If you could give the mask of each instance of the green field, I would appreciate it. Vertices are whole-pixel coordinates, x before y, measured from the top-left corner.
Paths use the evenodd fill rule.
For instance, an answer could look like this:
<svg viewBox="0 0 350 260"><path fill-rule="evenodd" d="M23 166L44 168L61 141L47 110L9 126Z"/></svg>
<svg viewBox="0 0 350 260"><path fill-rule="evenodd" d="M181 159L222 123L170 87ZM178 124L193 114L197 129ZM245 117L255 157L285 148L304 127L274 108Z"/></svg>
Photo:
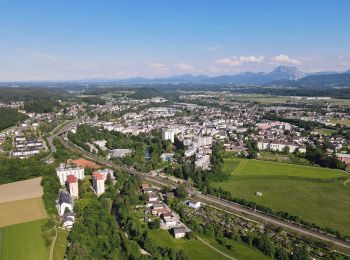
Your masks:
<svg viewBox="0 0 350 260"><path fill-rule="evenodd" d="M56 260L60 260L64 259L64 257L68 243L67 238L69 234L70 233L66 230L59 228L57 230L57 236L54 247L53 254L53 259Z"/></svg>
<svg viewBox="0 0 350 260"><path fill-rule="evenodd" d="M162 230L151 230L150 234L153 239L157 241L160 246L168 247L179 250L182 249L187 256L188 256L190 260L195 260L228 259L222 255L211 248L199 240L195 239L188 240L184 239L175 239L168 231ZM227 249L227 248L215 241L215 239L211 238L210 239L201 237L206 241L212 246L222 252L226 254L234 257L238 259L270 259L259 251L255 249L245 245L244 243L235 242L232 250Z"/></svg>
<svg viewBox="0 0 350 260"><path fill-rule="evenodd" d="M319 134L328 135L333 135L331 134L336 133L336 130L324 128L318 128L320 129L315 129L315 132L318 132Z"/></svg>
<svg viewBox="0 0 350 260"><path fill-rule="evenodd" d="M233 99L239 101L243 101L256 102L262 104L276 104L285 103L292 100L292 99L288 97L278 96L274 96L255 94L257 95L248 95L234 96Z"/></svg>
<svg viewBox="0 0 350 260"><path fill-rule="evenodd" d="M350 176L341 171L323 168L304 166L282 163L230 158L224 160L223 170L232 175L228 181L211 184L216 187L221 187L225 190L230 191L233 196L246 199L271 208L275 211L284 211L297 216L307 221L312 222L324 227L329 227L338 230L347 235L350 235L350 189L344 183ZM263 195L259 197L254 194L261 191Z"/></svg>
<svg viewBox="0 0 350 260"><path fill-rule="evenodd" d="M1 229L2 235L0 249L0 259L3 260L13 259L20 260L44 260L48 259L48 251L45 246L44 241L41 235L41 226L46 220L39 220L37 221L29 222L5 227Z"/></svg>

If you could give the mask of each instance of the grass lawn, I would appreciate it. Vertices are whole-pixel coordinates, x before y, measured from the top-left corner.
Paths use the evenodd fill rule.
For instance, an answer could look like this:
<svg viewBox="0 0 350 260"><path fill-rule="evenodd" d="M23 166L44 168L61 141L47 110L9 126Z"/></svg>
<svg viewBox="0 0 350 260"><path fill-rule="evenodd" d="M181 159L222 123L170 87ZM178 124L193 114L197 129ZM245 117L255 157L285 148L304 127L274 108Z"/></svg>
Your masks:
<svg viewBox="0 0 350 260"><path fill-rule="evenodd" d="M165 230L160 230L156 231L152 230L154 231L150 231L150 234L153 239L157 241L160 246L169 247L178 250L182 249L187 256L191 259L208 259L208 260L221 258L223 256L217 252L207 246L202 242L198 240L175 239L169 232Z"/></svg>
<svg viewBox="0 0 350 260"><path fill-rule="evenodd" d="M182 249L189 258L193 260L198 259L202 260L209 259L207 260L216 259L225 259L227 258L209 247L199 240L195 239L190 240L182 239L175 239L168 231L164 230L151 230L150 234L153 239L157 241L160 246L169 247L178 250ZM239 259L269 259L261 253L259 251L244 245L243 243L235 243L234 247L231 251L214 240L216 239L209 239L202 237L202 239L206 240L209 244L226 254L232 256L236 257Z"/></svg>
<svg viewBox="0 0 350 260"><path fill-rule="evenodd" d="M320 134L327 135L333 135L331 134L336 133L336 130L324 128L318 128L320 129L316 129L314 130Z"/></svg>
<svg viewBox="0 0 350 260"><path fill-rule="evenodd" d="M59 228L57 230L57 236L54 249L53 252L53 259L56 260L60 260L64 259L64 257L68 243L67 238L69 234L69 231Z"/></svg>
<svg viewBox="0 0 350 260"><path fill-rule="evenodd" d="M37 198L33 198L15 201L0 203L0 227L2 227L35 220L46 218L47 215L41 197Z"/></svg>
<svg viewBox="0 0 350 260"><path fill-rule="evenodd" d="M45 246L44 241L41 235L41 226L46 220L39 220L37 221L29 222L10 226L2 228L2 237L1 246L0 259L33 260L48 260L48 250Z"/></svg>
<svg viewBox="0 0 350 260"><path fill-rule="evenodd" d="M201 236L202 239L208 242L208 243L216 248L222 252L228 255L232 256L237 259L262 259L260 260L267 259L272 259L265 255L257 249L254 248L249 246L242 242L234 242L233 245L233 249L229 249L225 246L217 242L214 238Z"/></svg>
<svg viewBox="0 0 350 260"><path fill-rule="evenodd" d="M231 192L233 196L246 199L271 208L275 211L285 211L298 216L307 221L316 223L321 226L328 227L338 230L345 234L350 235L350 190L344 185L344 181L350 178L350 176L341 171L323 168L296 165L283 163L231 158L225 160L223 170L231 174L230 180L223 182L211 184L216 187L220 187ZM263 193L263 196L259 197L254 194L259 191Z"/></svg>

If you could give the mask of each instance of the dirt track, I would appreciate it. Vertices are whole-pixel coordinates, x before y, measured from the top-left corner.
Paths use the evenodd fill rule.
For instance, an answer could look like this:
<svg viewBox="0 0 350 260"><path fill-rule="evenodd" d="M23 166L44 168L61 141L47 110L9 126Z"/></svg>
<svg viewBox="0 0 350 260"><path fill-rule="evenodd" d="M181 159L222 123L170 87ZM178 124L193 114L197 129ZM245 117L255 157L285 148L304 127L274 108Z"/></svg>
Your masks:
<svg viewBox="0 0 350 260"><path fill-rule="evenodd" d="M43 190L40 184L41 180L41 177L23 181L14 182L8 184L0 185L0 203L2 203L33 198L37 198L42 196L43 192Z"/></svg>

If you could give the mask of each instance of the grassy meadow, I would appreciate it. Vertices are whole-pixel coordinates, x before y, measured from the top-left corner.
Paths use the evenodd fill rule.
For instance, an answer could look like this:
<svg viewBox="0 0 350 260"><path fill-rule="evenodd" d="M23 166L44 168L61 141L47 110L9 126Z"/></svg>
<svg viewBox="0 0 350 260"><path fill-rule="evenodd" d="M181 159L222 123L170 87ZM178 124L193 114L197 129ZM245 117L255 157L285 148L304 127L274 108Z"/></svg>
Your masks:
<svg viewBox="0 0 350 260"><path fill-rule="evenodd" d="M340 231L345 234L350 235L350 190L344 183L350 176L341 171L323 168L297 165L275 162L230 158L224 160L223 170L231 175L229 180L224 182L215 183L211 184L216 187L221 187L225 190L230 191L233 196L246 199L271 208L275 211L284 211L297 216L307 221L312 222L324 227L329 227ZM254 194L261 191L263 195L259 197Z"/></svg>
<svg viewBox="0 0 350 260"><path fill-rule="evenodd" d="M149 232L153 239L157 241L160 246L169 247L178 250L182 249L187 256L188 256L190 260L195 260L199 259L203 260L220 259L227 259L225 257L208 246L201 241L196 239L187 240L185 239L175 239L168 231L164 230L153 230ZM270 259L259 251L246 245L243 243L235 242L232 250L227 249L226 247L222 245L217 242L213 238L201 237L205 241L220 251L230 256L234 257L238 259Z"/></svg>
<svg viewBox="0 0 350 260"><path fill-rule="evenodd" d="M41 235L41 226L45 220L39 220L30 222L9 226L2 228L0 232L2 233L0 241L0 259L3 260L11 259L22 260L47 260L49 256L48 255L48 250L45 246L44 240Z"/></svg>
<svg viewBox="0 0 350 260"><path fill-rule="evenodd" d="M70 232L61 228L58 228L57 231L57 236L54 247L53 252L53 260L60 260L64 259L65 254L68 242L67 238Z"/></svg>

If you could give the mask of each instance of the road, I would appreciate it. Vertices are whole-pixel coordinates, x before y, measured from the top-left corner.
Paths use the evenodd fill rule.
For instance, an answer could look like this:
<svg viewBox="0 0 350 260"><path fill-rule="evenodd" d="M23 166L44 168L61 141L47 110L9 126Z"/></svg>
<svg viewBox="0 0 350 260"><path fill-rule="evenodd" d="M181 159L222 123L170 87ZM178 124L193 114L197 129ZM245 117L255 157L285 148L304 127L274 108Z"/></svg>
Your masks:
<svg viewBox="0 0 350 260"><path fill-rule="evenodd" d="M249 208L236 203L220 199L210 195L206 195L194 190L192 188L188 190L200 200L201 200L209 204L219 205L233 210L236 212L243 213L252 216L261 220L296 232L303 235L312 237L325 242L329 242L345 249L350 250L350 242L344 241L336 238L336 237L329 235L286 221ZM68 125L58 135L59 139L66 149L76 152L81 153L83 157L90 160L105 166L119 169L133 175L137 175L147 180L162 186L168 186L172 188L176 188L177 184L166 180L143 173L131 168L119 165L107 160L103 159L98 156L89 153L66 139L66 132L75 124L73 123Z"/></svg>

